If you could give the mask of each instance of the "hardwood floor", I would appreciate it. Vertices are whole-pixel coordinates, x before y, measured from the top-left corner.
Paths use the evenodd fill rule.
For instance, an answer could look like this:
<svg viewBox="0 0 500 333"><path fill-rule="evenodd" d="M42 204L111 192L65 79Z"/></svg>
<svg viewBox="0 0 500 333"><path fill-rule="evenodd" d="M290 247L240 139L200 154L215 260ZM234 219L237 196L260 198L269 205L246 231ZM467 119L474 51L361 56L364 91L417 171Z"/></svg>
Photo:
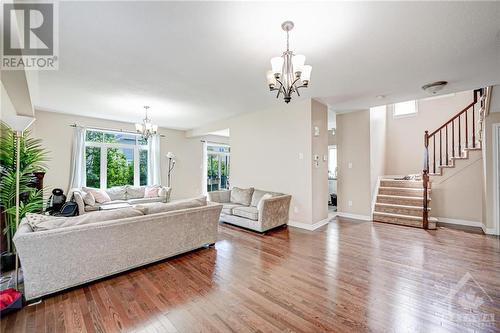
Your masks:
<svg viewBox="0 0 500 333"><path fill-rule="evenodd" d="M25 308L1 319L1 332L262 332L500 332L500 240L496 238L445 228L430 231L387 224L339 219L313 232L290 227L275 230L262 235L221 224L219 240L214 247L198 250L172 259L47 298L40 304ZM460 281L460 286L455 295L453 287Z"/></svg>

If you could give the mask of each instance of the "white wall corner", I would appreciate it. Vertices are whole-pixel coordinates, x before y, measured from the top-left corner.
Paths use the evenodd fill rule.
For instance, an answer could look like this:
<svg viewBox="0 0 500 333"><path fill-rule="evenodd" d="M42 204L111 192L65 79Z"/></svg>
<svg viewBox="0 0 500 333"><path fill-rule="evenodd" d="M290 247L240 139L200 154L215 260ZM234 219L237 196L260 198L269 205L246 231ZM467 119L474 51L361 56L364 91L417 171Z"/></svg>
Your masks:
<svg viewBox="0 0 500 333"><path fill-rule="evenodd" d="M288 226L295 227L311 231L313 231L327 224L334 218L337 216L337 212L330 212L327 218L323 220L317 222L313 224L306 223L290 220L289 219Z"/></svg>

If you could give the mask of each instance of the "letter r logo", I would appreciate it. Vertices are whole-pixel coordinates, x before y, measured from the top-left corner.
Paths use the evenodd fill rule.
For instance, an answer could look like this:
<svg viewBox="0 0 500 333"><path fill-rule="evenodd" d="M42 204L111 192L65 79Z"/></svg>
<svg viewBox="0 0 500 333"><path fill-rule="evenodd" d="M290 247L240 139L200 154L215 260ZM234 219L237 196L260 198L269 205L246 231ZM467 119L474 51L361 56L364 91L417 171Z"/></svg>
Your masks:
<svg viewBox="0 0 500 333"><path fill-rule="evenodd" d="M4 56L28 55L49 56L54 54L54 11L52 3L4 3L3 8L3 52Z"/></svg>

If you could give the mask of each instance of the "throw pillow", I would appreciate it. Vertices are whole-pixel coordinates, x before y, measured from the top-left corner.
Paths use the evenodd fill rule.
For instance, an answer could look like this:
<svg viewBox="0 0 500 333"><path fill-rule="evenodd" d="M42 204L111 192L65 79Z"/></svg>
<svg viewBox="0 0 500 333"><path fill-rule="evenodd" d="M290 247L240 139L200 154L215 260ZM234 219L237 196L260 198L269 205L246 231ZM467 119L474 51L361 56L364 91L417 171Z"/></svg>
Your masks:
<svg viewBox="0 0 500 333"><path fill-rule="evenodd" d="M82 196L85 204L91 206L95 206L96 202L94 197L93 196L90 192L86 192L82 191Z"/></svg>
<svg viewBox="0 0 500 333"><path fill-rule="evenodd" d="M94 197L96 202L99 203L105 203L111 201L111 199L105 190L99 189L87 188L83 188L85 192L89 192Z"/></svg>
<svg viewBox="0 0 500 333"><path fill-rule="evenodd" d="M130 199L135 199L144 198L145 192L145 186L141 186L137 187L133 186L128 186L126 187L127 193L127 200Z"/></svg>
<svg viewBox="0 0 500 333"><path fill-rule="evenodd" d="M158 192L158 196L164 198L165 200L163 201L168 202L169 200L171 188L169 187L164 187L164 186L160 188Z"/></svg>
<svg viewBox="0 0 500 333"><path fill-rule="evenodd" d="M84 207L85 205L82 194L81 192L74 192L73 194L73 198L76 203L77 203L78 207L79 215L83 215L85 212Z"/></svg>
<svg viewBox="0 0 500 333"><path fill-rule="evenodd" d="M154 185L150 186L146 186L144 193L144 198L155 198L159 196L159 194L158 194L160 189L159 185Z"/></svg>
<svg viewBox="0 0 500 333"><path fill-rule="evenodd" d="M230 202L233 203L241 204L246 206L250 205L254 188L243 189L237 187L233 187L231 190L230 198Z"/></svg>
<svg viewBox="0 0 500 333"><path fill-rule="evenodd" d="M269 199L273 197L271 194L267 193L263 195L257 205L257 208L260 212L262 209L264 204L264 200Z"/></svg>
<svg viewBox="0 0 500 333"><path fill-rule="evenodd" d="M126 200L126 190L125 186L116 186L118 187L113 187L106 190L106 192L109 196L111 200Z"/></svg>

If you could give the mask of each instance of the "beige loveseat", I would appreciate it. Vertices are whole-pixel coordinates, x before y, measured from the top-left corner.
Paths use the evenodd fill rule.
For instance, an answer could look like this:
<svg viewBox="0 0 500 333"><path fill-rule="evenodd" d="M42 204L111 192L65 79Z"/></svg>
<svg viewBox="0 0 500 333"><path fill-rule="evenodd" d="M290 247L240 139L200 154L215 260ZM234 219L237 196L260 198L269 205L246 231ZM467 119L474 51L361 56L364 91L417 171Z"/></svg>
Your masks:
<svg viewBox="0 0 500 333"><path fill-rule="evenodd" d="M209 203L204 200L196 199L166 203L156 203L115 210L90 212L81 216L44 221L44 216L37 215L35 220L23 219L13 239L20 258L23 274L26 300L30 300L118 273L215 243L217 239L218 224L222 205ZM113 213L121 218L94 223L102 214L107 214L106 218L113 218Z"/></svg>
<svg viewBox="0 0 500 333"><path fill-rule="evenodd" d="M145 191L147 186L135 186L127 185L123 186L113 187L105 190L111 200L106 202L101 203L97 202L91 198L88 201L86 197L89 195L89 189L85 188L74 188L69 191L68 198L72 198L78 205L79 213L81 215L86 212L89 212L99 210L106 206L131 205L155 202L170 202L171 187L158 186L158 195L154 197L145 197Z"/></svg>
<svg viewBox="0 0 500 333"><path fill-rule="evenodd" d="M210 201L223 204L221 216L221 221L227 223L243 227L257 231L264 232L271 229L288 223L291 195L255 189L253 188L243 189L235 187L231 190L209 192L208 195Z"/></svg>

